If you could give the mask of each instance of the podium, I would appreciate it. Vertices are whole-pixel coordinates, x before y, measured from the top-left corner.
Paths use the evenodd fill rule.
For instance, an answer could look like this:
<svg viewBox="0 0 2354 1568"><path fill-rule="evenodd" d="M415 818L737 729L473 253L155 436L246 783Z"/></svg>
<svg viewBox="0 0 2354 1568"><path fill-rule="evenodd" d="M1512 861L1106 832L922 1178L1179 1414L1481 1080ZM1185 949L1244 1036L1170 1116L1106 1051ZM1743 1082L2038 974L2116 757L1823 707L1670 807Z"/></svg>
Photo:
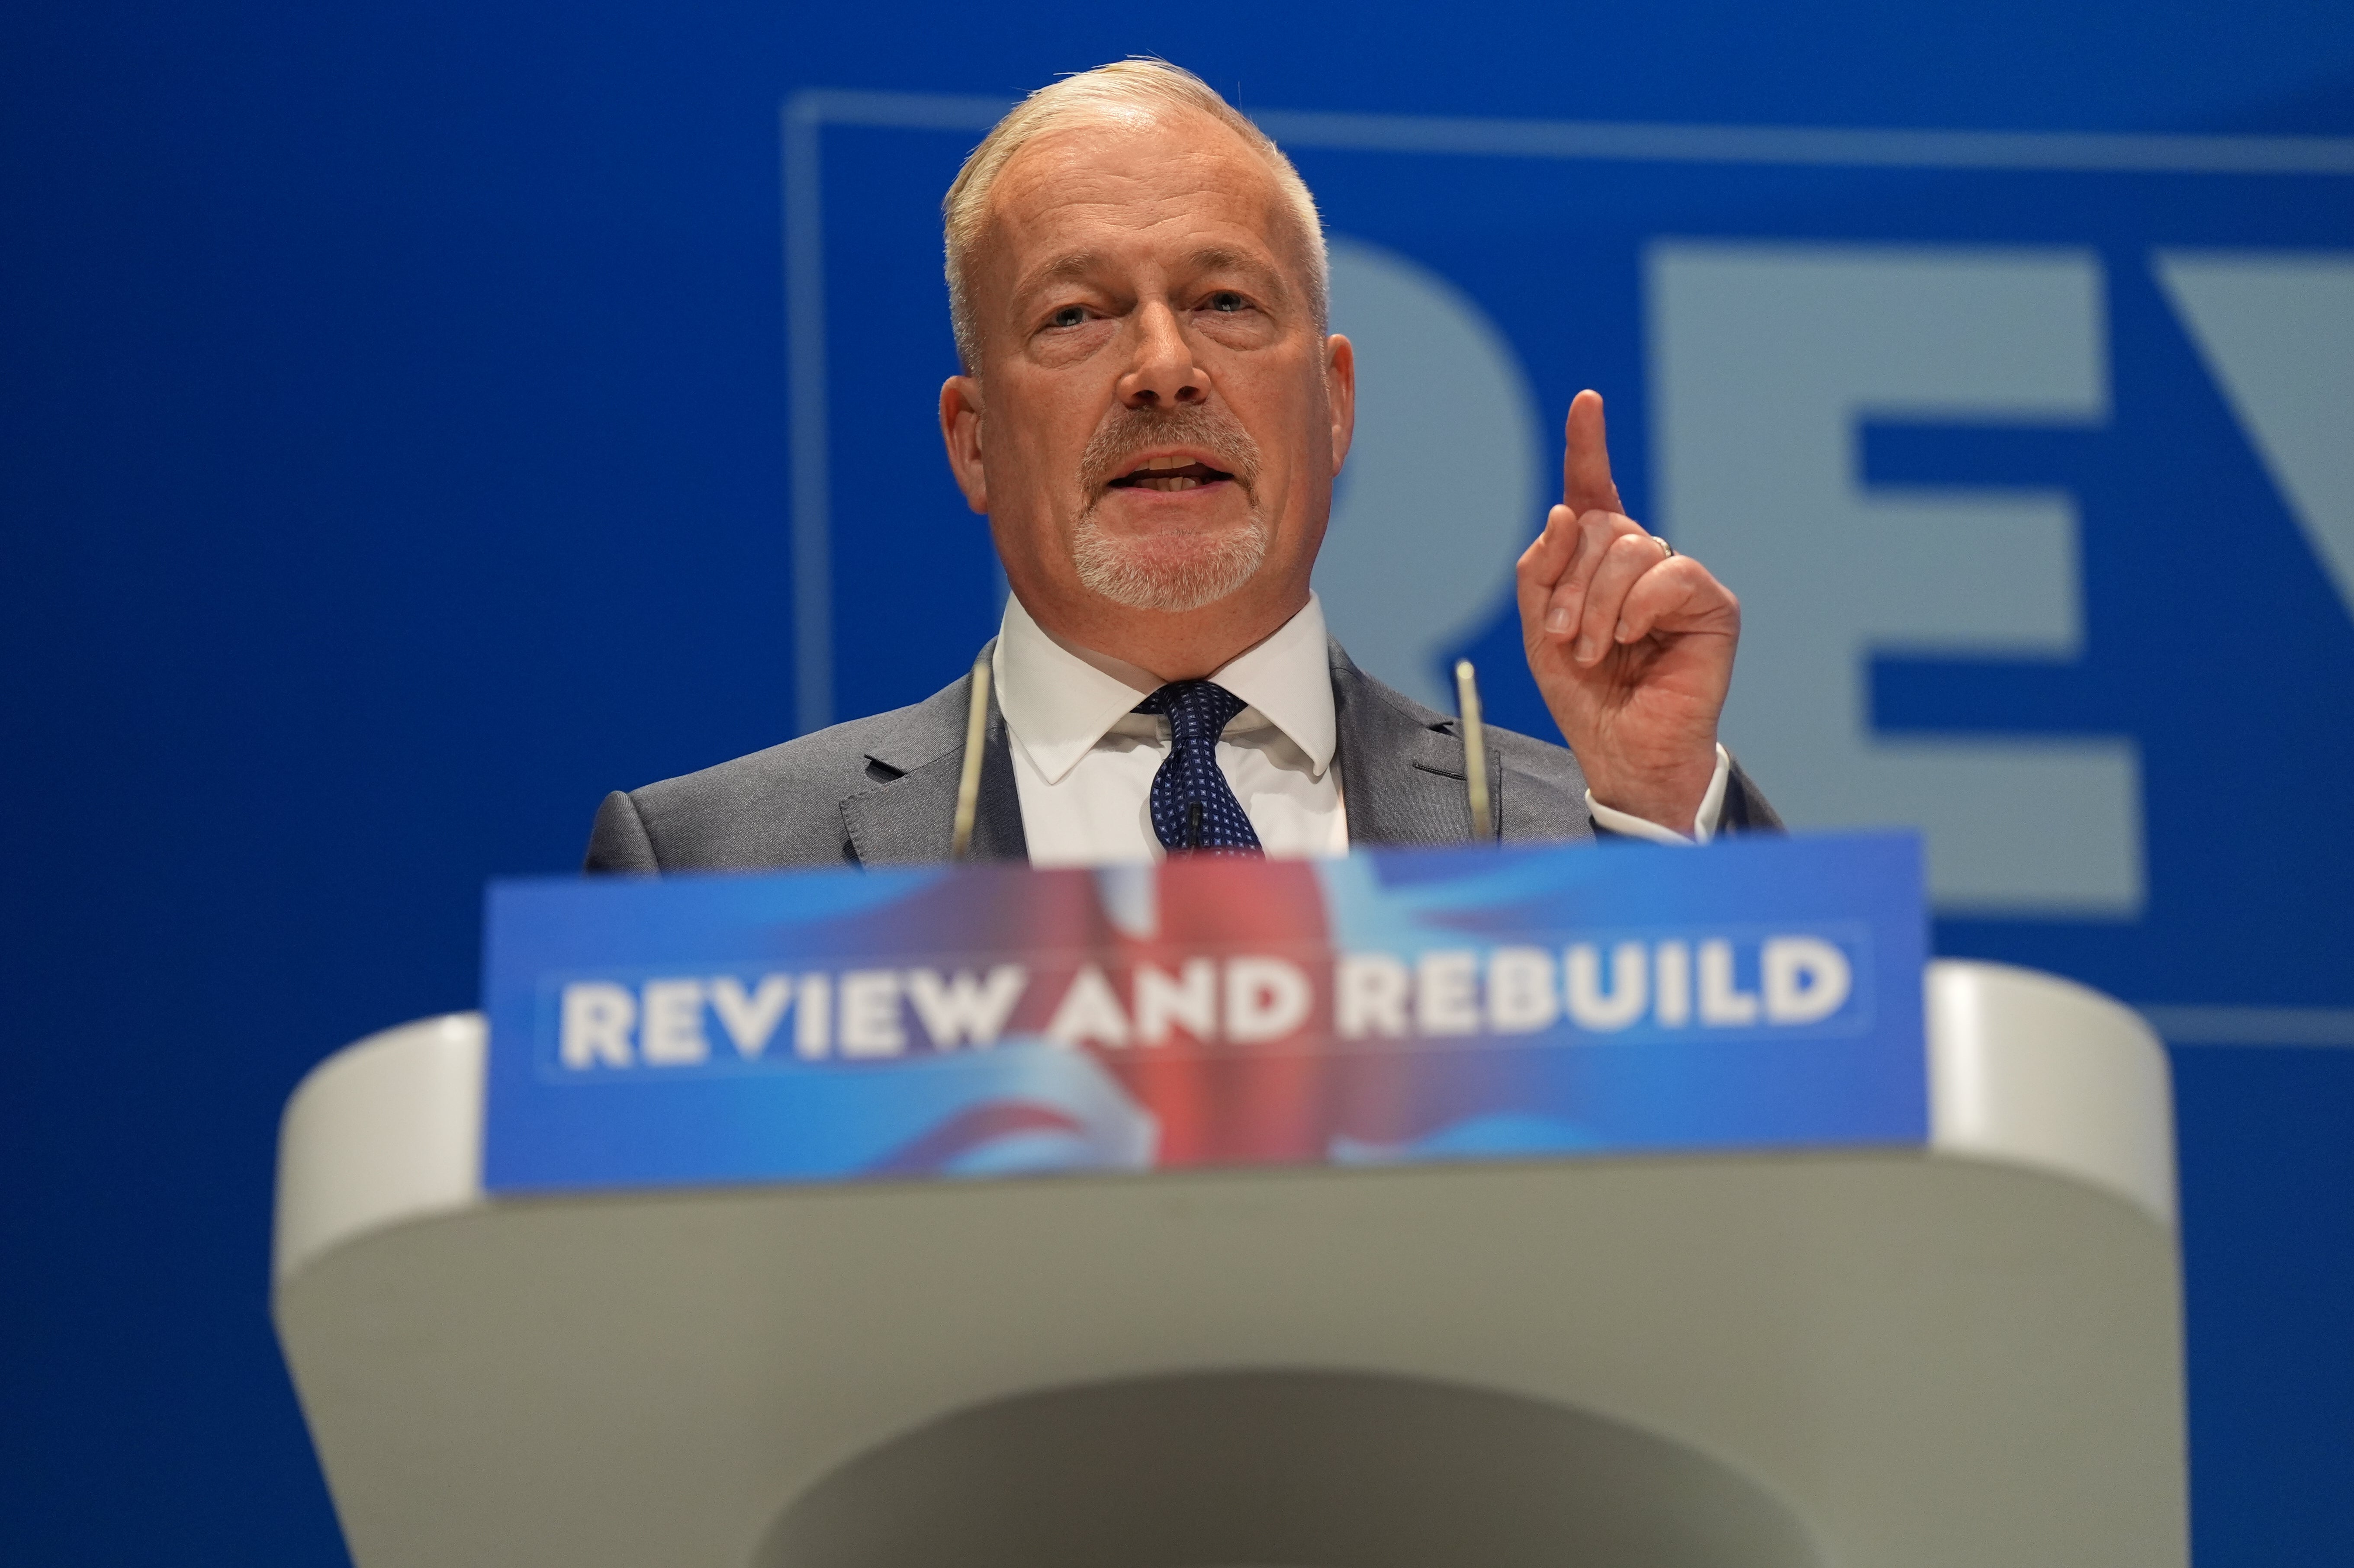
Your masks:
<svg viewBox="0 0 2354 1568"><path fill-rule="evenodd" d="M1505 1568L1541 1564L2151 1567L2187 1561L2185 1441L2169 1081L2162 1048L2134 1012L2074 983L2001 966L1937 961L1927 971L1929 1135L1925 1148L1665 1154L486 1196L482 1181L485 1049L481 1014L458 1014L388 1030L330 1057L293 1094L281 1128L272 1310L348 1543L360 1568L661 1564L683 1568Z"/></svg>

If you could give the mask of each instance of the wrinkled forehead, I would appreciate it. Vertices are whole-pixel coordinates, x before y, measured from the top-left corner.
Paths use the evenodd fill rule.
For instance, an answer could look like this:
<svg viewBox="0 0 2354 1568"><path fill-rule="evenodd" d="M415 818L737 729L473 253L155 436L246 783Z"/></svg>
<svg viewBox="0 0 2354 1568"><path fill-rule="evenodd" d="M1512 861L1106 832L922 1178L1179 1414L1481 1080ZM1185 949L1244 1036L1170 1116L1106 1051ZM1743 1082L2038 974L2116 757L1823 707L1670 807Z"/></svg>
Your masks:
<svg viewBox="0 0 2354 1568"><path fill-rule="evenodd" d="M1270 163L1231 128L1204 114L1184 110L1149 111L1120 105L1041 132L1011 156L990 188L976 250L983 270L1006 285L1088 237L1098 242L1107 236L1142 247L1194 245L1207 233L1225 246L1249 245L1294 275L1309 264L1307 238Z"/></svg>

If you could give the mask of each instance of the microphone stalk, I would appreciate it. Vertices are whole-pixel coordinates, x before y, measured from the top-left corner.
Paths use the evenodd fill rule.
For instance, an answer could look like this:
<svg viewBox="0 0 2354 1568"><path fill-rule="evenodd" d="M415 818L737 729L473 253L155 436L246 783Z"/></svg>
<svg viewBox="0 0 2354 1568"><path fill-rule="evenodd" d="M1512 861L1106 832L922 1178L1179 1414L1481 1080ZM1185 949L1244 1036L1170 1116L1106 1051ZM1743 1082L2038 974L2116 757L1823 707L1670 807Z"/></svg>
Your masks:
<svg viewBox="0 0 2354 1568"><path fill-rule="evenodd" d="M1482 715L1473 664L1468 659L1456 662L1455 674L1458 704L1458 723L1464 751L1469 840L1481 841L1496 837L1492 823Z"/></svg>
<svg viewBox="0 0 2354 1568"><path fill-rule="evenodd" d="M965 741L953 820L950 860L958 863L970 859L982 768L992 674L990 649L985 648L974 662L970 677L970 694Z"/></svg>

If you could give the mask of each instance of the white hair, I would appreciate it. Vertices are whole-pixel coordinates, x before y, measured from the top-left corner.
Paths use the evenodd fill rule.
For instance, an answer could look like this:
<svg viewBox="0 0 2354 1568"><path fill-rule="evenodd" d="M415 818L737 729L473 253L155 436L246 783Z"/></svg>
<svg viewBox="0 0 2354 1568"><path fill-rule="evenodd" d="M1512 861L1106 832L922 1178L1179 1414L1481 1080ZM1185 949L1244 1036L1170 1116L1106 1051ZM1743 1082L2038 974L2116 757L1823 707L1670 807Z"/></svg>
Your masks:
<svg viewBox="0 0 2354 1568"><path fill-rule="evenodd" d="M967 373L979 373L980 331L974 320L967 278L968 260L986 228L990 190L1007 164L1028 143L1042 134L1092 117L1191 111L1207 115L1230 129L1266 161L1299 228L1308 263L1308 303L1320 335L1328 323L1329 265L1322 227L1311 194L1288 159L1267 135L1193 73L1158 58L1131 58L1066 77L1032 93L1005 115L969 156L943 200L946 271L952 325L961 366Z"/></svg>

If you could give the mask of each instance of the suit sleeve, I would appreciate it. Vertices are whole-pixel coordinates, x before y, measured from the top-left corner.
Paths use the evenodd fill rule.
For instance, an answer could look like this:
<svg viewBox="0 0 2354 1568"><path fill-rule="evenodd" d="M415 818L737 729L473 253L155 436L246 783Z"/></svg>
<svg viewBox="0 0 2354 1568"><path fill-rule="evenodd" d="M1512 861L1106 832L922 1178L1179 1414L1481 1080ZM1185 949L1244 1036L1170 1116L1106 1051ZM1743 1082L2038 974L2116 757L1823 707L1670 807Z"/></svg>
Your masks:
<svg viewBox="0 0 2354 1568"><path fill-rule="evenodd" d="M1585 801L1596 838L1631 838L1669 844L1707 843L1725 835L1751 833L1779 833L1785 830L1779 817L1725 747L1718 746L1717 770L1701 806L1696 834L1685 834L1601 805L1588 789Z"/></svg>
<svg viewBox="0 0 2354 1568"><path fill-rule="evenodd" d="M1784 822L1736 760L1733 761L1719 821L1719 833L1779 833L1785 831Z"/></svg>
<svg viewBox="0 0 2354 1568"><path fill-rule="evenodd" d="M625 792L614 791L607 796L598 812L583 863L584 872L591 874L658 874L661 869L651 838L634 801Z"/></svg>

